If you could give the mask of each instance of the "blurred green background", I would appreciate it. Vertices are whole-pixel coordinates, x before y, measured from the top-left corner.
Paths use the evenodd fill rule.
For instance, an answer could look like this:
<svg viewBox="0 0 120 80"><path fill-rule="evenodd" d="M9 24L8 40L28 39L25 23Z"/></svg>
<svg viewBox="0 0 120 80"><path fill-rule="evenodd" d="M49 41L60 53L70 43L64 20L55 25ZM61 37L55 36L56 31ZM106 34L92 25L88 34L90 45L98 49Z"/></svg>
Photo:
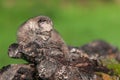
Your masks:
<svg viewBox="0 0 120 80"><path fill-rule="evenodd" d="M16 33L19 26L25 21L31 17L33 17L39 15L44 15L48 16L52 19L54 23L54 27L57 29L64 39L68 45L79 46L80 46L93 40L100 39L106 40L108 42L120 48L120 36L119 38L120 32L120 0L0 0L0 68L3 66L14 63L23 63L26 61L20 60L12 59L8 57L7 53L8 49L8 46L12 43L16 42Z"/></svg>

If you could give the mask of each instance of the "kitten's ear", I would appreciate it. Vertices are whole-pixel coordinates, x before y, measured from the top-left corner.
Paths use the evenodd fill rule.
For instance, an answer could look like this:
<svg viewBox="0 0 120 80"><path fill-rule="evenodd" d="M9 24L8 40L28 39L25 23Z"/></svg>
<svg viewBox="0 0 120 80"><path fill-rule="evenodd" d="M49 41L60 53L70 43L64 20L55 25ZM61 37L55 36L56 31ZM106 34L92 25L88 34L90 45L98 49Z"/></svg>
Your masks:
<svg viewBox="0 0 120 80"><path fill-rule="evenodd" d="M40 18L38 21L38 23L46 22L47 20L48 19Z"/></svg>

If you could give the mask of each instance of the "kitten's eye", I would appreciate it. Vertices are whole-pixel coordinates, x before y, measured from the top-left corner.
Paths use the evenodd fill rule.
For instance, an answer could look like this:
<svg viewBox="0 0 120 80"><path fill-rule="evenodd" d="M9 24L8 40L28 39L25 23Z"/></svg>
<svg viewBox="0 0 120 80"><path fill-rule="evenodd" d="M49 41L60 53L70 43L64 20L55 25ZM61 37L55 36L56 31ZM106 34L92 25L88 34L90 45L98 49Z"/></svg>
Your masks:
<svg viewBox="0 0 120 80"><path fill-rule="evenodd" d="M40 23L48 21L45 19L41 19L37 22Z"/></svg>

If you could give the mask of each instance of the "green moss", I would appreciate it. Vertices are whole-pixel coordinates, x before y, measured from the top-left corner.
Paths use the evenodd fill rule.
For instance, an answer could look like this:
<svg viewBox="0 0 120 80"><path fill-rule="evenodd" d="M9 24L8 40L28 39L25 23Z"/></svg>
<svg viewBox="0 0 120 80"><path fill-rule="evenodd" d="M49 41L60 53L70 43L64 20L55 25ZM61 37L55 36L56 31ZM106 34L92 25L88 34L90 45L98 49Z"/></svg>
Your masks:
<svg viewBox="0 0 120 80"><path fill-rule="evenodd" d="M109 64L106 66L110 69L114 70L115 74L119 75L120 77L120 64L116 64L112 63L114 64Z"/></svg>
<svg viewBox="0 0 120 80"><path fill-rule="evenodd" d="M112 74L119 75L120 77L120 65L118 61L114 59L105 58L107 59L102 59L102 61L103 65L108 67L110 69L114 71L114 73Z"/></svg>

